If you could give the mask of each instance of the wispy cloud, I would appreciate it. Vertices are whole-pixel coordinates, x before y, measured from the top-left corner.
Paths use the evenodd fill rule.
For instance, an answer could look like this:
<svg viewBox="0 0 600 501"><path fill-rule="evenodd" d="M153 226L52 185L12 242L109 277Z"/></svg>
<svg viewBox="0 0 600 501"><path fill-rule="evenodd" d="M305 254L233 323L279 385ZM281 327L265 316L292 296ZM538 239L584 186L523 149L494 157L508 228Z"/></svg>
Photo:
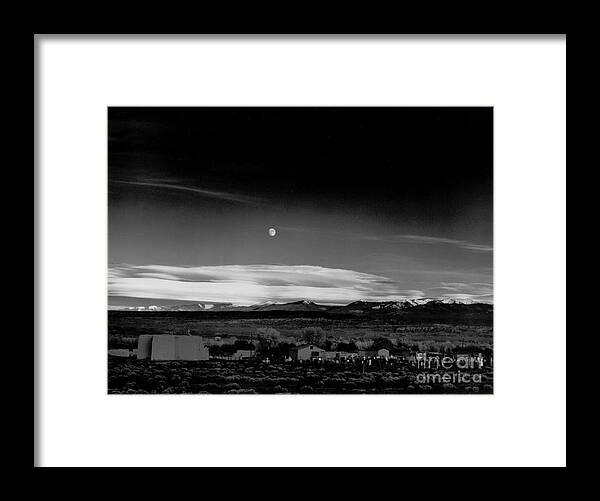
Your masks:
<svg viewBox="0 0 600 501"><path fill-rule="evenodd" d="M263 205L265 201L260 198L235 193L211 190L190 186L173 183L160 182L153 180L136 181L120 180L110 180L114 183L130 185L143 186L170 190L174 190L194 193L206 197L218 199L231 202L252 205Z"/></svg>
<svg viewBox="0 0 600 501"><path fill-rule="evenodd" d="M378 237L370 237L374 240L386 240L401 243L410 243L428 245L447 245L457 247L466 250L481 252L493 252L493 246L474 243L469 241L420 235L416 235L404 234L406 235L401 235Z"/></svg>
<svg viewBox="0 0 600 501"><path fill-rule="evenodd" d="M489 302L493 302L493 287L492 283L478 283L450 282L441 282L440 286L432 287L430 291L447 298L464 300L465 299L469 299L474 301Z"/></svg>
<svg viewBox="0 0 600 501"><path fill-rule="evenodd" d="M395 243L400 244L431 245L440 245L451 246L470 251L483 252L493 252L493 246L476 243L465 240L454 239L420 235L407 234L393 235L386 234L380 235L373 235L347 232L343 230L321 229L306 227L301 227L281 226L280 229L291 232L308 233L320 233L353 240L363 240L375 242Z"/></svg>
<svg viewBox="0 0 600 501"><path fill-rule="evenodd" d="M154 265L137 266L129 265L120 265L109 268L109 295L174 300L226 302L247 305L269 300L280 301L290 301L308 299L327 304L345 304L359 299L379 301L421 297L425 294L420 290L405 290L396 282L385 277L349 270L303 265L241 265L189 267Z"/></svg>

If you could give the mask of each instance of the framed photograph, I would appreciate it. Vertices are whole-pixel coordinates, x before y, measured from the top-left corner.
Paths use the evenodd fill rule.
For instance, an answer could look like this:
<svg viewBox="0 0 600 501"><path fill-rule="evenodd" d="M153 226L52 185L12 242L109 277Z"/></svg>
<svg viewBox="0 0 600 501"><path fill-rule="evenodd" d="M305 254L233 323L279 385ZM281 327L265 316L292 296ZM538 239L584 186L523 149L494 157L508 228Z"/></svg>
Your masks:
<svg viewBox="0 0 600 501"><path fill-rule="evenodd" d="M35 358L35 466L564 466L566 445L566 36L539 37L271 37L76 37L36 36L36 284L39 294ZM291 440L300 431L323 437L317 443ZM485 446L474 451L461 445L465 436ZM385 429L385 440L368 438ZM160 440L149 447L148 435Z"/></svg>

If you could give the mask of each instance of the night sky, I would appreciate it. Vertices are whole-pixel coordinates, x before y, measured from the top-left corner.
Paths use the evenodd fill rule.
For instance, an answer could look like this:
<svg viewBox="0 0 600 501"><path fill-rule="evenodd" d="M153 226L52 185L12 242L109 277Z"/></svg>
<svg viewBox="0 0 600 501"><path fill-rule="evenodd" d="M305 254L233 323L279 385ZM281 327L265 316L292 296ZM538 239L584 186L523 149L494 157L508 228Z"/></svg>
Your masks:
<svg viewBox="0 0 600 501"><path fill-rule="evenodd" d="M306 299L332 304L344 304L358 299L381 300L421 297L443 297L492 302L493 188L492 108L108 108L109 305L160 304L167 302L230 302L239 304ZM274 237L267 234L270 227L278 231Z"/></svg>

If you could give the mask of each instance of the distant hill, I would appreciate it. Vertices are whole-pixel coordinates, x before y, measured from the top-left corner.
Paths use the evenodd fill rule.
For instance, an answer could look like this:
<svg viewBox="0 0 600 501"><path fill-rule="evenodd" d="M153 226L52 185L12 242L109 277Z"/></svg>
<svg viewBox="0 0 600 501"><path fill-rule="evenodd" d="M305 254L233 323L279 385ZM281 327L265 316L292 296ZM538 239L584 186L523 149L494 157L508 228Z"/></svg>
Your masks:
<svg viewBox="0 0 600 501"><path fill-rule="evenodd" d="M203 312L210 315L222 313L251 313L255 316L261 313L288 313L296 315L303 313L310 313L312 318L315 314L376 317L384 316L413 316L434 317L448 315L491 315L493 311L493 305L486 303L479 303L468 300L457 300L445 298L420 298L397 301L356 301L346 305L337 306L323 305L307 300L284 303L268 302L252 305L236 305L228 303L204 303L173 305L160 305L109 307L110 310L133 312Z"/></svg>
<svg viewBox="0 0 600 501"><path fill-rule="evenodd" d="M305 300L280 304L274 303L261 305L252 311L327 311L331 307L324 305L320 305L311 301Z"/></svg>

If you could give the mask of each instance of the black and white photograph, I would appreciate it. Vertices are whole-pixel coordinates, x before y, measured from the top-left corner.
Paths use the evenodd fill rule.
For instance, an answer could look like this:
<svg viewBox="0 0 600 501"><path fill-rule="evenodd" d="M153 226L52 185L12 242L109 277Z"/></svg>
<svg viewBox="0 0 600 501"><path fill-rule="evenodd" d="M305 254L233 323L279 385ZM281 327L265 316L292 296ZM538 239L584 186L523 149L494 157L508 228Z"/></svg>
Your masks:
<svg viewBox="0 0 600 501"><path fill-rule="evenodd" d="M108 107L108 393L117 394L493 394L494 354L493 307L493 107Z"/></svg>

